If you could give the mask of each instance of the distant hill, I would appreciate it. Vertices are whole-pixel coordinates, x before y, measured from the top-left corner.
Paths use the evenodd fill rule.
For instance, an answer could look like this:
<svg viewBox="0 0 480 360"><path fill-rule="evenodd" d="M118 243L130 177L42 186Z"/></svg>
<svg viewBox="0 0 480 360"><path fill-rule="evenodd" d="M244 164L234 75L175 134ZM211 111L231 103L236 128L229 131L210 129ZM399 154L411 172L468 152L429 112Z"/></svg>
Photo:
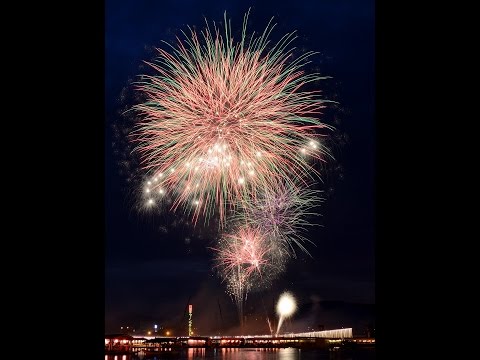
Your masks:
<svg viewBox="0 0 480 360"><path fill-rule="evenodd" d="M310 301L299 304L297 310L291 318L286 320L283 324L280 333L291 332L300 332L347 328L351 327L354 336L366 336L369 328L372 330L375 324L375 304L367 304L351 303L340 301ZM278 319L278 315L271 311L267 314L263 311L251 307L247 312L245 328L244 332L250 334L266 334L270 333L270 329L276 330ZM239 333L238 325L234 325L225 332L234 334Z"/></svg>
<svg viewBox="0 0 480 360"><path fill-rule="evenodd" d="M319 301L317 302L309 302L300 304L294 317L289 321L287 321L285 330L289 330L294 332L318 330L324 329L325 330L346 327L352 327L354 335L365 335L368 328L374 326L375 322L375 304L366 304L350 303L339 301Z"/></svg>

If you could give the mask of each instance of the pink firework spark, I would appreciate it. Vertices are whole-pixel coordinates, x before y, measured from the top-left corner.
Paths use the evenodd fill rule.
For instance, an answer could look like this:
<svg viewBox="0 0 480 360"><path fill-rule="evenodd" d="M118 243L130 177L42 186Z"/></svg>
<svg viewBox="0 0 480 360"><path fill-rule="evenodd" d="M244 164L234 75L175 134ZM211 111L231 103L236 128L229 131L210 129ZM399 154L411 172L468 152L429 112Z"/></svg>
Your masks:
<svg viewBox="0 0 480 360"><path fill-rule="evenodd" d="M247 278L254 272L258 272L261 277L262 267L268 263L266 255L269 250L264 236L258 230L249 228L242 228L235 234L228 234L221 240L219 248L212 248L216 253L216 257L217 265L224 277L228 278L232 273L236 273L241 270L243 276Z"/></svg>

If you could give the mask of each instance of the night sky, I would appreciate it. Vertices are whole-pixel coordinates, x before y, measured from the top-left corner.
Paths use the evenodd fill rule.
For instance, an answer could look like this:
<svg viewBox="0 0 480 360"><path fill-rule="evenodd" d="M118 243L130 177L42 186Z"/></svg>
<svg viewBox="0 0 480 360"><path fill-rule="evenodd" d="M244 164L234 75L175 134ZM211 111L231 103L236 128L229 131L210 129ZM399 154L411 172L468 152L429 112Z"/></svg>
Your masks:
<svg viewBox="0 0 480 360"><path fill-rule="evenodd" d="M336 128L329 142L336 160L328 165L321 187L325 199L319 210L322 216L313 220L319 224L305 235L316 243L307 247L314 258L303 255L289 263L286 273L267 291L249 295L246 309L250 315L252 327L263 333L267 332L265 316L273 316L273 304L283 290L290 290L297 298L300 308L288 325L293 332L321 324L328 328L340 326L352 327L359 332L364 325L375 321L373 307L375 303L375 181L375 153L374 0L350 1L300 0L292 2L264 1L163 1L107 0L105 11L105 101L106 112L105 135L105 220L106 224L105 295L105 332L119 332L122 325L144 330L155 323L178 332L185 327L185 308L189 301L193 304L196 331L204 334L235 331L236 323L235 307L219 280L212 271L211 254L206 247L212 245L215 235L211 229L196 228L170 215L154 216L138 212L132 202L134 169L125 170L125 163L132 164L117 131L127 126L121 111L133 103L124 95L132 85L128 83L145 70L141 62L154 56L153 47L161 45L161 39L174 43L174 36L191 24L203 29L204 17L211 21L222 22L224 10L231 19L234 37L240 31L244 13L251 7L248 31L262 31L272 16L277 25L270 38L277 41L287 32L297 30L299 37L295 42L299 52L316 51L310 70L332 77L319 83L325 98L339 103L326 110L322 120Z"/></svg>

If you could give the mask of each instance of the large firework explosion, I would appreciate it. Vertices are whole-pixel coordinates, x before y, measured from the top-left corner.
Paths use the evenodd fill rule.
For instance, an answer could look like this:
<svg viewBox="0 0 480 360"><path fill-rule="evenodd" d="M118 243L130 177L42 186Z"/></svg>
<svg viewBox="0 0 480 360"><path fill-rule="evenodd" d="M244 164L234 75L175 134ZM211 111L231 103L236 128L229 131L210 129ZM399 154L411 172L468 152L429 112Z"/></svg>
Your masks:
<svg viewBox="0 0 480 360"><path fill-rule="evenodd" d="M158 58L148 64L156 71L156 75L143 75L136 87L147 99L135 107L140 119L132 135L142 160L142 165L151 177L160 179L155 186L175 195L172 210L180 207L196 221L201 214L206 220L217 213L221 225L225 224L226 210L242 199L254 197L257 192L273 188L279 180L312 178L318 175L309 158L324 160L325 151L318 130L328 128L316 118L325 104L318 91L301 91L305 84L322 79L318 74L305 74L301 69L314 52L307 52L294 60L288 47L296 37L293 33L286 34L276 45L270 45L268 38L274 26L270 22L261 36L246 38L247 13L240 41L234 42L230 24L225 17L225 27L223 35L215 23L212 30L209 25L199 34L190 28L190 35L183 33L184 39L177 38L177 46L170 45L171 53L158 48Z"/></svg>

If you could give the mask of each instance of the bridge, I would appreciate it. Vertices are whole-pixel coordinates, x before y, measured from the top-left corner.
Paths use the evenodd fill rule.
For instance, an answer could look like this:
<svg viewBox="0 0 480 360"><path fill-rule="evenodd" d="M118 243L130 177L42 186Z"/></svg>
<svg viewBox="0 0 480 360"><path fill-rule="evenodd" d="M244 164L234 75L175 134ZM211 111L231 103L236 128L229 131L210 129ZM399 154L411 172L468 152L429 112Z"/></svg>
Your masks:
<svg viewBox="0 0 480 360"><path fill-rule="evenodd" d="M297 333L283 334L279 336L265 335L216 336L165 336L159 337L147 336L111 335L105 337L105 347L106 353L128 353L135 352L158 353L162 351L170 351L183 348L283 348L287 347L304 348L322 348L326 349L337 348L341 345L349 344L353 344L374 346L375 340L370 338L353 339L352 328Z"/></svg>

